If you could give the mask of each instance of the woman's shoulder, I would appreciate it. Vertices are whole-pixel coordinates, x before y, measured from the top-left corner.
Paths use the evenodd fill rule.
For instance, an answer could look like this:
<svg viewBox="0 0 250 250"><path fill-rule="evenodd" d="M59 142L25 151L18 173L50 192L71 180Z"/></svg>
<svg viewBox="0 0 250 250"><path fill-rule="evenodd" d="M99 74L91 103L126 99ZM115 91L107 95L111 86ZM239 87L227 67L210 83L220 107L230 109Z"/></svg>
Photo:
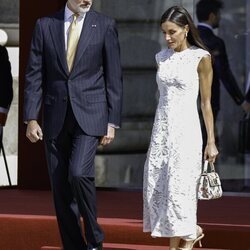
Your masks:
<svg viewBox="0 0 250 250"><path fill-rule="evenodd" d="M170 55L171 49L167 49L169 48L165 49L162 49L160 52L156 53L155 58L157 63L161 62L166 60L169 55Z"/></svg>
<svg viewBox="0 0 250 250"><path fill-rule="evenodd" d="M202 48L200 48L196 46L192 46L192 50L194 51L198 58L203 58L205 56L211 56L211 55L208 50L206 50Z"/></svg>

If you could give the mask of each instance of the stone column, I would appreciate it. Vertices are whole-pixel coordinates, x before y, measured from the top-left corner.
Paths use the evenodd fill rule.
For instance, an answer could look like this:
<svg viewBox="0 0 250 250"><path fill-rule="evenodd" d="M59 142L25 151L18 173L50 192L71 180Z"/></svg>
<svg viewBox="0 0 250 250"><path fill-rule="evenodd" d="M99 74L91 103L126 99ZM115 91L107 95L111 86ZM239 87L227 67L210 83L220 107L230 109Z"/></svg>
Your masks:
<svg viewBox="0 0 250 250"><path fill-rule="evenodd" d="M156 70L155 55L158 52L166 45L161 32L159 22L161 16L166 9L173 5L179 5L182 1L148 0L107 0L103 1L99 0L95 0L93 8L116 19L121 49L121 58L123 70L124 86L123 121L122 128L117 131L116 139L112 145L108 146L103 149L99 149L96 159L97 186L129 187L138 188L142 187L143 168L151 133L152 125L158 100L157 85L155 79Z"/></svg>
<svg viewBox="0 0 250 250"><path fill-rule="evenodd" d="M246 21L246 30L244 33L244 34L246 38L246 50L245 48L246 54L246 79L248 80L247 85L246 87L245 85L245 89L250 89L250 16L247 16ZM244 173L245 181L244 183L245 187L250 188L250 154L246 154L245 156L245 160ZM247 0L246 7L246 13L250 13L250 0Z"/></svg>
<svg viewBox="0 0 250 250"><path fill-rule="evenodd" d="M244 94L244 90L246 81L246 66L247 60L246 56L248 52L246 51L247 41L247 36L244 35L246 31L246 19L249 14L246 10L246 0L240 0L238 1L224 1L224 7L221 12L221 17L222 15L220 26L218 30L218 34L225 42L229 63L233 73L239 86ZM244 178L241 157L238 150L239 142L239 122L243 116L243 111L241 107L235 104L235 103L222 84L221 85L221 107L217 125L220 142L220 158L221 164L218 164L219 170L222 174L222 179L226 163L228 169L230 165L231 179L240 178ZM238 173L238 177L234 177L236 173ZM233 184L232 186L229 188L233 188Z"/></svg>

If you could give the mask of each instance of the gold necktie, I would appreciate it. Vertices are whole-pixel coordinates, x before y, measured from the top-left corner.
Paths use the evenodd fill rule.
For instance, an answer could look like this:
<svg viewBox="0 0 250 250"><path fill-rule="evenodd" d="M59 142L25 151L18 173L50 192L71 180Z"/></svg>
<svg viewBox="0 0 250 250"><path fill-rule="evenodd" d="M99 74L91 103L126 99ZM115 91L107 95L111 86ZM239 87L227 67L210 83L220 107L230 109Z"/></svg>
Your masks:
<svg viewBox="0 0 250 250"><path fill-rule="evenodd" d="M69 72L71 71L73 64L77 47L79 39L79 33L77 27L77 19L78 15L76 14L73 15L73 20L71 24L70 25L68 35L67 52L66 57L67 55L67 61Z"/></svg>

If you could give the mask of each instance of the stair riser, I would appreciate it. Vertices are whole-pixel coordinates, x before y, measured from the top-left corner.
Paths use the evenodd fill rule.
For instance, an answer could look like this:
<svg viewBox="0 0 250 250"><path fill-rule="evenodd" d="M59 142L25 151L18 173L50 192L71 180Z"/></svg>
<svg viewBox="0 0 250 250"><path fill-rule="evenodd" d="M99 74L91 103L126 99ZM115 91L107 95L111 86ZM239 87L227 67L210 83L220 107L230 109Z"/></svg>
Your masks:
<svg viewBox="0 0 250 250"><path fill-rule="evenodd" d="M60 246L60 239L58 231L57 224L55 217L45 216L6 216L0 215L0 224L1 228L0 233L0 249L9 250L17 249L20 250L28 250L41 249L42 246ZM107 219L100 219L99 221L105 233L105 242L114 243L127 244L150 245L167 246L169 242L167 238L160 238L154 239L148 234L142 232L142 227L141 223L134 222L130 220L130 223L123 223L118 220L111 220L112 223L107 223ZM204 247L211 248L216 248L236 250L245 250L250 249L250 227L237 227L229 226L219 227L208 225L202 225L205 230L205 237L202 242Z"/></svg>

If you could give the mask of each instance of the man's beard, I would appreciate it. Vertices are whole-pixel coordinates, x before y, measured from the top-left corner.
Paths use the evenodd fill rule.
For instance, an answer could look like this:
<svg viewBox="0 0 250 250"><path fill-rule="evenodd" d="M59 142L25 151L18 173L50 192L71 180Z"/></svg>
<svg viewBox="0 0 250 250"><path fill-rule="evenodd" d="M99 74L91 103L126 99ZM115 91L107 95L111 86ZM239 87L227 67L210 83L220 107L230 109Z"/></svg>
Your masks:
<svg viewBox="0 0 250 250"><path fill-rule="evenodd" d="M219 28L220 22L219 17L218 19L214 21L212 25L213 29Z"/></svg>
<svg viewBox="0 0 250 250"><path fill-rule="evenodd" d="M214 23L216 24L213 24L212 28L213 26L213 29L215 29L219 27L219 23Z"/></svg>
<svg viewBox="0 0 250 250"><path fill-rule="evenodd" d="M91 6L92 5L90 5L86 7L80 6L77 7L77 12L80 14L84 14L88 12L90 10Z"/></svg>

